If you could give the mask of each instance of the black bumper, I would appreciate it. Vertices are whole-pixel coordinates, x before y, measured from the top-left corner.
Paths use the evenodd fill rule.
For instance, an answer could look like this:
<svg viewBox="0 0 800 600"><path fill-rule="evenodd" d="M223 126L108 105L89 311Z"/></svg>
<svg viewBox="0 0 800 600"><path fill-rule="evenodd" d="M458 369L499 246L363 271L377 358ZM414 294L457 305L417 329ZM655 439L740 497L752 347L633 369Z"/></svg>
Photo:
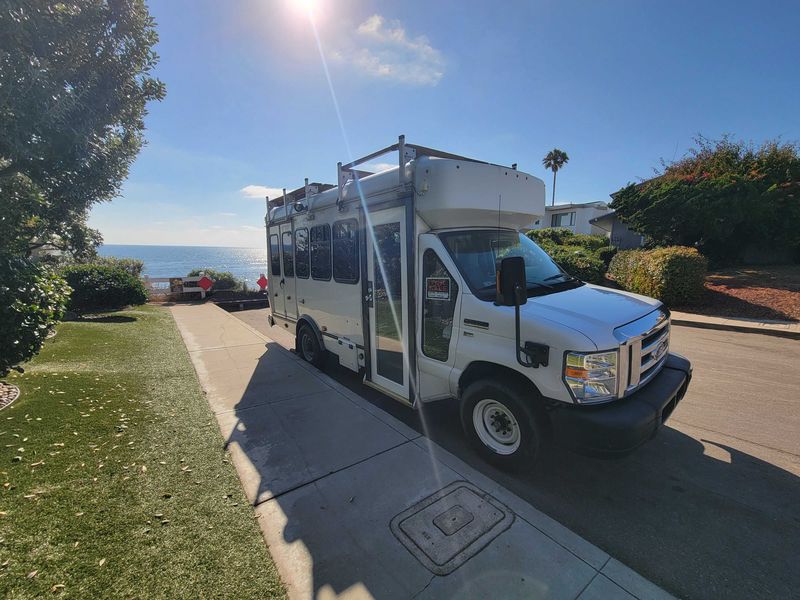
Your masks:
<svg viewBox="0 0 800 600"><path fill-rule="evenodd" d="M583 453L612 456L627 454L654 436L684 396L692 376L691 362L678 355L670 354L659 374L641 389L625 399L602 405L592 406L561 405L550 412L555 442Z"/></svg>

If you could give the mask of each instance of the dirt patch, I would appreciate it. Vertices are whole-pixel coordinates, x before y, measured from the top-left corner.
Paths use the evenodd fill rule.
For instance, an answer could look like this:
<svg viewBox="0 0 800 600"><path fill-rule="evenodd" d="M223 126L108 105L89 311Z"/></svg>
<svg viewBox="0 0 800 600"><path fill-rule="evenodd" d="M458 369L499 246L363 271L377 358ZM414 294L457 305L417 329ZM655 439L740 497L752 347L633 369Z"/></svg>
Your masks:
<svg viewBox="0 0 800 600"><path fill-rule="evenodd" d="M674 308L687 312L712 316L745 318L774 321L800 321L800 265L781 265L781 266L747 267L723 270L711 273L707 276L705 297L700 305Z"/></svg>

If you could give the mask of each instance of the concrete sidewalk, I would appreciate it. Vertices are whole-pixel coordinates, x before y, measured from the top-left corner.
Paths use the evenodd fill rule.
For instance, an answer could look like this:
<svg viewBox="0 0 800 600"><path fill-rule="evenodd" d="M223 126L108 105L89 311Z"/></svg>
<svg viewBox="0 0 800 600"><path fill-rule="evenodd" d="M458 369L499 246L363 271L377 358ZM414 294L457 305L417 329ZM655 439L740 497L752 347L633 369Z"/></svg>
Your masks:
<svg viewBox="0 0 800 600"><path fill-rule="evenodd" d="M285 332L275 331L276 341L262 335L211 303L199 305L178 305L171 308L247 494L252 503L272 555L292 598L419 598L670 598L665 592L436 445L296 357L283 346L292 344Z"/></svg>
<svg viewBox="0 0 800 600"><path fill-rule="evenodd" d="M741 318L730 318L710 316L676 311L671 311L671 324L700 328L749 333L756 333L794 339L800 339L800 323L772 321L764 321Z"/></svg>

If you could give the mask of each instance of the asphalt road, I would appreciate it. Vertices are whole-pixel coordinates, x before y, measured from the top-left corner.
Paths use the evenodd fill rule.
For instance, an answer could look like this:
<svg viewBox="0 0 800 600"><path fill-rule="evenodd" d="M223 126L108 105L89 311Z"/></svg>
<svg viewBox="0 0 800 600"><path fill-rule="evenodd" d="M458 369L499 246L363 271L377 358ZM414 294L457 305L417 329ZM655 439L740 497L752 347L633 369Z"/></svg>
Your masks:
<svg viewBox="0 0 800 600"><path fill-rule="evenodd" d="M694 365L694 378L686 396L657 437L627 458L612 460L592 459L554 448L547 451L531 473L520 476L503 473L484 463L463 441L454 402L427 405L422 415L363 385L357 375L336 365L327 368L328 374L410 426L414 427L566 526L675 595L684 598L800 598L800 341L761 335L708 330L674 326L671 349L688 357ZM233 314L267 335L273 334L266 322L266 310L253 310Z"/></svg>

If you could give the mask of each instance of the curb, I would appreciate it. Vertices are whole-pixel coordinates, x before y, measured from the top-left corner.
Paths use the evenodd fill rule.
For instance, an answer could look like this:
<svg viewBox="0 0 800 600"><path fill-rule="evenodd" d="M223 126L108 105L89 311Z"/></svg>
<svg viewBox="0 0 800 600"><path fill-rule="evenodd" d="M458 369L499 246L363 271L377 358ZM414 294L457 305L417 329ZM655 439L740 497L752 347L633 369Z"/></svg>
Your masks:
<svg viewBox="0 0 800 600"><path fill-rule="evenodd" d="M721 319L712 321L708 320L699 320L677 317L672 312L671 324L674 325L706 329L746 333L762 334L777 337L800 340L800 326L792 324L788 326L794 329L783 329L769 323L755 322L751 324L745 324L731 323L726 320Z"/></svg>

